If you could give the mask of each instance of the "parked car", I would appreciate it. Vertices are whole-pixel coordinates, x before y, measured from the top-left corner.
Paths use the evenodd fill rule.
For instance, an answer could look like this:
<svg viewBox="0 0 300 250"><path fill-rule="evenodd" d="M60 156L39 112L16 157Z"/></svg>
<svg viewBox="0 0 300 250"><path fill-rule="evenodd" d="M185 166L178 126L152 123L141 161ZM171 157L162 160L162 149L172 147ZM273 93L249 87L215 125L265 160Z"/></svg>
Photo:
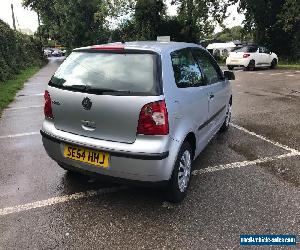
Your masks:
<svg viewBox="0 0 300 250"><path fill-rule="evenodd" d="M44 49L43 52L44 50L44 55L45 57L49 57L53 55L52 54L53 50L49 49Z"/></svg>
<svg viewBox="0 0 300 250"><path fill-rule="evenodd" d="M276 67L278 63L278 58L276 54L272 52L268 49L264 47L258 46L244 46L231 52L226 60L226 64L229 70L233 70L235 66L236 67L244 67L244 69L249 70L254 70L255 68L259 68L268 67L272 69L276 68Z"/></svg>
<svg viewBox="0 0 300 250"><path fill-rule="evenodd" d="M140 42L129 42L131 43L100 45L75 49L62 64L50 81L45 94L45 118L41 131L44 146L49 156L63 168L67 170L93 173L154 184L163 184L169 201L178 202L185 197L190 181L192 162L199 154L218 131L224 131L228 129L231 116L232 94L229 79L234 79L234 75L231 71L222 72L213 57L203 48L195 44L182 43Z"/></svg>
<svg viewBox="0 0 300 250"><path fill-rule="evenodd" d="M58 49L56 49L52 52L52 56L56 57L60 57L64 55L62 51Z"/></svg>

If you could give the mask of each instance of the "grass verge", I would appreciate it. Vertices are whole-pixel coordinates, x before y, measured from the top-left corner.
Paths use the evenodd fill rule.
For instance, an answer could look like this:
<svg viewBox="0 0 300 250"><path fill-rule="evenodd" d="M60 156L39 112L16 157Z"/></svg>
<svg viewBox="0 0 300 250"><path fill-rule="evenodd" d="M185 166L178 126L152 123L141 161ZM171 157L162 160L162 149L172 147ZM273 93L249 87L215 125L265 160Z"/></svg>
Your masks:
<svg viewBox="0 0 300 250"><path fill-rule="evenodd" d="M10 102L12 102L18 90L22 89L24 85L25 82L32 76L39 71L42 66L44 66L44 64L40 64L42 65L34 66L30 67L24 70L19 74L17 75L12 79L8 80L4 82L0 82L0 116L1 118L2 111L8 106Z"/></svg>
<svg viewBox="0 0 300 250"><path fill-rule="evenodd" d="M300 63L298 64L280 64L279 62L278 69L296 70L300 70Z"/></svg>

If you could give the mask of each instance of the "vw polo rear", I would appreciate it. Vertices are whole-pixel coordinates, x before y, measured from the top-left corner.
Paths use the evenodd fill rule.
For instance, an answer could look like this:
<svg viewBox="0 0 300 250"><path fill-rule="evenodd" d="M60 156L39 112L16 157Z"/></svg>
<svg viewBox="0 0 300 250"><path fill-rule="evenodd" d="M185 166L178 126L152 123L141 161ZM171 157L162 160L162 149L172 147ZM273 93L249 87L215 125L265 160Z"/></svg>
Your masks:
<svg viewBox="0 0 300 250"><path fill-rule="evenodd" d="M105 46L95 46L74 50L53 76L45 93L45 120L41 131L44 146L49 156L65 169L79 169L110 176L134 180L155 182L169 180L173 165L177 155L170 152L177 152L179 146L177 142L169 138L169 126L167 109L162 88L160 55L153 51L134 48L125 49L122 45L107 45Z"/></svg>

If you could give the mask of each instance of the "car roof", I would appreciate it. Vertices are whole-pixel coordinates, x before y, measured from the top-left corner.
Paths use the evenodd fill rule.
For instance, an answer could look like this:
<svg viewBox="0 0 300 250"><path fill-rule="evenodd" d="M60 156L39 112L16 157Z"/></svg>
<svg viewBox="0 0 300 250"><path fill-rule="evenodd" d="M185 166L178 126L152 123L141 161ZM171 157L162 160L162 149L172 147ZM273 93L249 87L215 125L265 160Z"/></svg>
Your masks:
<svg viewBox="0 0 300 250"><path fill-rule="evenodd" d="M139 50L147 50L155 52L161 54L165 52L169 52L177 50L188 47L195 47L204 48L200 45L192 43L178 42L168 42L148 41L133 41L135 42L115 43L103 44L103 46L108 46L110 45L115 46L117 45L124 46L124 49ZM98 46L96 45L93 46L83 47L74 50L84 50L91 49L95 46Z"/></svg>

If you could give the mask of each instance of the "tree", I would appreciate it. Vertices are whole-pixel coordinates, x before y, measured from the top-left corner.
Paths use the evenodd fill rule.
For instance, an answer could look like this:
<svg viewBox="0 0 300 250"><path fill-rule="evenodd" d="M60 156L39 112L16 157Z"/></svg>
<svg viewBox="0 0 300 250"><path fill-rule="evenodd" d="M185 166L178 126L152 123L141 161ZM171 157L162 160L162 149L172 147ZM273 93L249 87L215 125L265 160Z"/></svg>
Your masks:
<svg viewBox="0 0 300 250"><path fill-rule="evenodd" d="M293 51L295 47L299 47L299 23L300 13L299 9L300 4L300 0L240 0L240 10L244 11L246 19L245 22L245 29L254 34L254 39L257 43L268 46L272 50L284 57L292 57L296 54Z"/></svg>
<svg viewBox="0 0 300 250"><path fill-rule="evenodd" d="M287 0L284 5L281 13L279 16L280 21L279 21L283 27L283 30L291 35L290 48L290 58L293 60L300 59L300 0Z"/></svg>
<svg viewBox="0 0 300 250"><path fill-rule="evenodd" d="M183 36L185 41L192 42L197 42L213 33L214 28L217 23L222 24L222 23L226 16L227 7L231 4L231 0L226 1L224 0L220 1L214 0L173 0L172 3L178 5L178 18L181 23L182 21L183 27L181 31L180 31Z"/></svg>
<svg viewBox="0 0 300 250"><path fill-rule="evenodd" d="M128 41L133 40L156 40L156 37L160 35L163 31L162 26L163 28L166 18L166 6L164 0L138 0L134 1L132 0L123 10L120 16L118 12L113 11L114 15L113 17L114 19L126 17L113 32L113 40L124 40ZM121 9L115 4L113 9Z"/></svg>
<svg viewBox="0 0 300 250"><path fill-rule="evenodd" d="M24 0L24 6L29 7L39 13L44 27L39 29L45 34L46 34L63 44L71 48L91 44L98 42L103 42L107 39L106 16L102 15L95 16L95 13L103 6L101 0L58 0L54 1L50 0Z"/></svg>
<svg viewBox="0 0 300 250"><path fill-rule="evenodd" d="M253 38L252 37L248 32L245 32L244 28L241 26L237 26L230 28L226 28L219 32L215 35L215 39L222 42L226 42L238 40L241 41L248 41L246 42L252 41Z"/></svg>
<svg viewBox="0 0 300 250"><path fill-rule="evenodd" d="M139 32L138 33L139 38L146 40L156 40L156 38L159 34L161 24L162 24L166 14L166 8L165 4L163 0L138 0L135 6L134 19L136 23L136 27Z"/></svg>

